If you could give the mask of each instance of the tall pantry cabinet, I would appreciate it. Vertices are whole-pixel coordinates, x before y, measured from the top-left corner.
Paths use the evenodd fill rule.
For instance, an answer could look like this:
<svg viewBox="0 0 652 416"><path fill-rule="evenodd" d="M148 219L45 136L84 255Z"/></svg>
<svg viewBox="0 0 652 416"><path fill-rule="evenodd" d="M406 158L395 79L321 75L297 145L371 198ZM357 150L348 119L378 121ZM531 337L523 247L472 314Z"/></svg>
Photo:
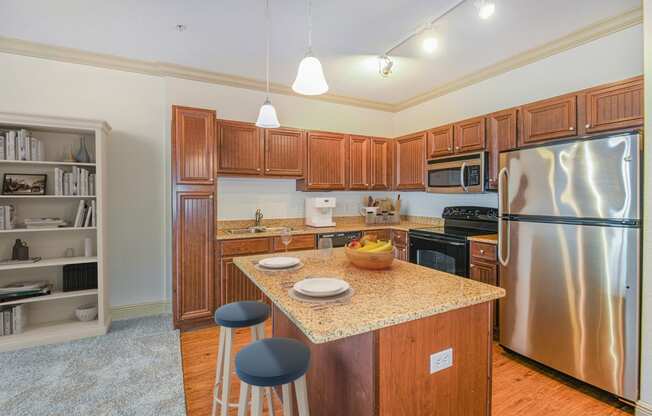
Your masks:
<svg viewBox="0 0 652 416"><path fill-rule="evenodd" d="M215 306L216 292L214 275L215 215L216 194L215 175L216 145L216 112L209 110L172 106L172 198L173 260L173 317L175 327L182 328L197 325L212 319Z"/></svg>

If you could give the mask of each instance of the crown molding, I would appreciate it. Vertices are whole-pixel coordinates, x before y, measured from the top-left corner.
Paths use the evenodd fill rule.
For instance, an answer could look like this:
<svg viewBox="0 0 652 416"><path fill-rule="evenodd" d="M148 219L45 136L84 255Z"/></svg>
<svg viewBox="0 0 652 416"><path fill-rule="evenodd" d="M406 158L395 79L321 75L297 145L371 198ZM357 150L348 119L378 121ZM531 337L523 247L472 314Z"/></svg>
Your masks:
<svg viewBox="0 0 652 416"><path fill-rule="evenodd" d="M272 84L270 89L273 93L370 109L396 113L430 100L543 59L622 30L641 24L643 20L642 6L630 11L598 22L570 34L467 75L463 77L439 86L427 92L397 103L382 102L353 97L330 94L318 96L306 96L295 94L289 86ZM162 77L172 77L258 91L265 91L265 82L250 78L231 75L168 63L147 61L120 57L112 55L89 52L81 50L26 41L12 38L0 37L0 52L72 63Z"/></svg>
<svg viewBox="0 0 652 416"><path fill-rule="evenodd" d="M15 126L42 127L52 128L64 130L71 130L86 131L100 130L106 134L111 131L111 127L107 122L102 120L75 118L70 118L42 115L37 115L14 113L4 113L0 112L0 118L3 124L11 125Z"/></svg>
<svg viewBox="0 0 652 416"><path fill-rule="evenodd" d="M642 23L643 19L643 10L639 7L619 15L599 21L572 33L489 66L458 79L440 86L430 91L395 104L393 112L398 112L422 103L499 75L560 53Z"/></svg>

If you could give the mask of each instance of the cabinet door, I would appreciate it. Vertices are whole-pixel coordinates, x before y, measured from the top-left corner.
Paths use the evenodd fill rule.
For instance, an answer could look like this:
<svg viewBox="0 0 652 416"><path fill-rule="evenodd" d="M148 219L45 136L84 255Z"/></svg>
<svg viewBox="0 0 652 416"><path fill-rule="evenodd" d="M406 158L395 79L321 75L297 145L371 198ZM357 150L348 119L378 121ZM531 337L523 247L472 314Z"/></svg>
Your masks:
<svg viewBox="0 0 652 416"><path fill-rule="evenodd" d="M184 185L212 185L214 181L214 164L216 143L215 138L215 111L173 106L172 117L172 146L173 152L172 159L173 179L174 183Z"/></svg>
<svg viewBox="0 0 652 416"><path fill-rule="evenodd" d="M530 104L521 107L521 111L523 127L521 130L520 145L524 145L533 144L549 140L573 137L577 135L577 95L568 96L558 97Z"/></svg>
<svg viewBox="0 0 652 416"><path fill-rule="evenodd" d="M287 247L287 251L302 250L306 250L315 249L316 245L316 236L313 234L307 234L305 235L293 235L291 240ZM278 237L273 237L273 250L276 252L286 251L286 248L282 241L282 237L276 236Z"/></svg>
<svg viewBox="0 0 652 416"><path fill-rule="evenodd" d="M376 230L367 230L363 232L363 236L370 235L375 235L378 240L389 241L391 238L391 230L389 229L378 229Z"/></svg>
<svg viewBox="0 0 652 416"><path fill-rule="evenodd" d="M306 189L311 190L342 190L346 189L347 183L347 164L348 136L343 134L320 132L308 132L308 154L307 158L308 162L306 178Z"/></svg>
<svg viewBox="0 0 652 416"><path fill-rule="evenodd" d="M251 123L222 120L218 120L218 161L217 172L221 174L244 175L261 175L263 162L263 131Z"/></svg>
<svg viewBox="0 0 652 416"><path fill-rule="evenodd" d="M390 190L392 186L392 178L393 164L392 147L393 143L390 139L375 138L371 138L371 175L371 189L376 190Z"/></svg>
<svg viewBox="0 0 652 416"><path fill-rule="evenodd" d="M493 264L476 263L478 262L470 264L470 275L469 277L473 280L492 285L497 285L497 266Z"/></svg>
<svg viewBox="0 0 652 416"><path fill-rule="evenodd" d="M643 126L643 77L638 77L626 81L590 89L586 93L586 133L592 133L615 129Z"/></svg>
<svg viewBox="0 0 652 416"><path fill-rule="evenodd" d="M485 149L485 117L477 117L456 123L454 125L454 136L455 152L460 153L472 151L477 151Z"/></svg>
<svg viewBox="0 0 652 416"><path fill-rule="evenodd" d="M454 125L447 125L440 127L428 131L427 136L427 152L428 158L432 158L449 155L454 153Z"/></svg>
<svg viewBox="0 0 652 416"><path fill-rule="evenodd" d="M282 129L264 129L265 169L264 175L268 176L301 177L304 175L304 168L306 152L305 139L305 132L300 130L280 128Z"/></svg>
<svg viewBox="0 0 652 416"><path fill-rule="evenodd" d="M214 220L215 215L213 187L207 187L205 191L198 190L188 191L177 191L173 211L173 231L174 235L173 244L173 279L174 315L175 325L181 321L193 320L212 317L214 310Z"/></svg>
<svg viewBox="0 0 652 416"><path fill-rule="evenodd" d="M234 263L232 258L222 258L220 270L221 305L239 301L250 300L254 300L258 301L263 299L263 294L239 268Z"/></svg>
<svg viewBox="0 0 652 416"><path fill-rule="evenodd" d="M517 145L517 109L510 109L490 114L486 116L488 159L488 189L497 189L497 179L499 168L499 152L514 149Z"/></svg>
<svg viewBox="0 0 652 416"><path fill-rule="evenodd" d="M370 146L370 138L359 136L351 136L349 142L349 156L348 160L349 174L349 189L354 190L364 190L369 189L370 183L369 177L370 173L370 154L369 150Z"/></svg>
<svg viewBox="0 0 652 416"><path fill-rule="evenodd" d="M395 175L396 179L396 189L401 190L425 190L425 133L419 133L396 139L396 171Z"/></svg>

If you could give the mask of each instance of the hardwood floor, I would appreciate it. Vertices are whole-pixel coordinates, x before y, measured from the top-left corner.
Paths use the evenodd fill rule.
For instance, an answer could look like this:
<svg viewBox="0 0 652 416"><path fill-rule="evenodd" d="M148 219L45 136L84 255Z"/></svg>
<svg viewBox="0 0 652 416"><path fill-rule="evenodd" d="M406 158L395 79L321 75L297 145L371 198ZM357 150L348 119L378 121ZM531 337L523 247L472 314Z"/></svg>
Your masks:
<svg viewBox="0 0 652 416"><path fill-rule="evenodd" d="M607 394L507 351L496 345L494 351L492 414L496 416L552 416L633 415L633 409ZM181 345L187 412L188 416L205 416L211 414L212 404L212 390L215 374L215 365L217 353L218 327L211 327L181 334ZM238 350L250 342L250 330L238 330L234 339L234 351ZM237 402L239 387L235 375L231 390L231 402ZM281 403L275 398L275 414L281 415ZM229 415L237 415L236 409L230 409ZM266 328L267 336L271 335L271 325Z"/></svg>

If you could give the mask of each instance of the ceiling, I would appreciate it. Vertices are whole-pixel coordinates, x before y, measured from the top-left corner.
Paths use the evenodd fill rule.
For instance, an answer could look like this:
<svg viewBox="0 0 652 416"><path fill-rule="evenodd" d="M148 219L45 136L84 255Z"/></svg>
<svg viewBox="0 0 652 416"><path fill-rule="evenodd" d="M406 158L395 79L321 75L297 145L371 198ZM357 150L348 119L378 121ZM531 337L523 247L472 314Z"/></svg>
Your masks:
<svg viewBox="0 0 652 416"><path fill-rule="evenodd" d="M469 0L439 22L435 28L440 46L434 54L428 56L420 49L421 39L416 38L394 51L395 71L389 79L382 79L377 72L376 56L395 44L418 27L455 4L457 0L313 0L313 51L322 61L330 89L329 93L392 104L399 103L600 21L640 7L641 0L495 0L496 12L489 20L480 20L473 2ZM141 60L170 63L264 81L265 31L264 0L0 0L1 15L0 36ZM272 19L272 83L291 85L296 74L296 68L306 49L306 9L304 0L270 0ZM185 24L186 30L178 32L176 24Z"/></svg>

